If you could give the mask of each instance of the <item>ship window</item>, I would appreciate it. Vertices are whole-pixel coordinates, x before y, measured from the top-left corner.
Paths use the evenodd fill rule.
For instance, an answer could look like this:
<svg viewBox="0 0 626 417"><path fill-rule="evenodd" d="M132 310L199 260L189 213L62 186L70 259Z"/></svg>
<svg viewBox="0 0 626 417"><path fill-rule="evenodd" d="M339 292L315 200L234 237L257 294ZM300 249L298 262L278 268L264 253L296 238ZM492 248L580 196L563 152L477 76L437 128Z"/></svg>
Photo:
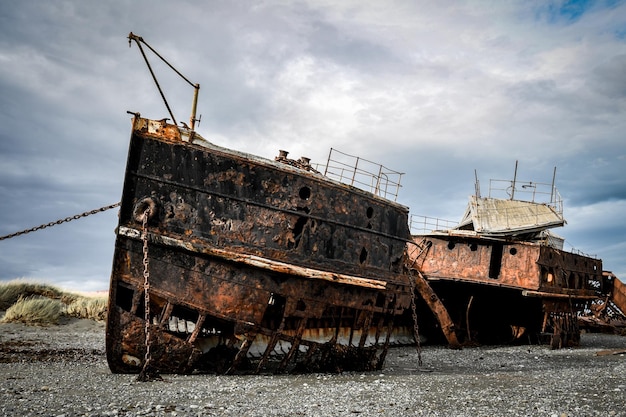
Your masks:
<svg viewBox="0 0 626 417"><path fill-rule="evenodd" d="M296 310L301 311L305 311L306 309L306 305L302 299L299 299L296 305Z"/></svg>
<svg viewBox="0 0 626 417"><path fill-rule="evenodd" d="M195 329L199 316L198 312L179 305L174 305L174 306L166 324L166 329L174 333L179 333L188 334L192 333Z"/></svg>
<svg viewBox="0 0 626 417"><path fill-rule="evenodd" d="M476 251L477 249L477 244L475 243L471 243L470 246L470 250L472 251Z"/></svg>
<svg viewBox="0 0 626 417"><path fill-rule="evenodd" d="M517 249L515 248L510 248L509 253L512 255L516 255L517 253Z"/></svg>
<svg viewBox="0 0 626 417"><path fill-rule="evenodd" d="M385 294L381 293L378 293L376 301L376 307L384 307L386 303L386 298Z"/></svg>
<svg viewBox="0 0 626 417"><path fill-rule="evenodd" d="M286 303L286 298L278 294L272 293L269 298L267 307L266 308L262 320L262 326L263 326L271 330L275 330L279 327L282 320Z"/></svg>
<svg viewBox="0 0 626 417"><path fill-rule="evenodd" d="M449 242L447 246L449 250L453 250L455 247L455 243L453 242Z"/></svg>
<svg viewBox="0 0 626 417"><path fill-rule="evenodd" d="M366 211L366 214L368 218L372 218L373 214L373 209L372 207L368 207Z"/></svg>
<svg viewBox="0 0 626 417"><path fill-rule="evenodd" d="M489 278L496 279L499 277L502 263L503 244L494 244L492 248L490 261L489 274Z"/></svg>
<svg viewBox="0 0 626 417"><path fill-rule="evenodd" d="M366 260L368 255L366 248L362 248L362 250L360 254L359 260L362 265Z"/></svg>
<svg viewBox="0 0 626 417"><path fill-rule="evenodd" d="M305 187L300 188L299 193L300 198L304 200L308 200L310 198L311 194L311 190L310 188L305 186Z"/></svg>
<svg viewBox="0 0 626 417"><path fill-rule="evenodd" d="M134 293L133 289L125 286L120 283L119 282L116 291L116 305L126 311L130 312L132 307L132 301Z"/></svg>
<svg viewBox="0 0 626 417"><path fill-rule="evenodd" d="M299 217L295 224L293 229L294 241L294 247L298 247L301 239L304 227L308 220L308 218L304 217Z"/></svg>

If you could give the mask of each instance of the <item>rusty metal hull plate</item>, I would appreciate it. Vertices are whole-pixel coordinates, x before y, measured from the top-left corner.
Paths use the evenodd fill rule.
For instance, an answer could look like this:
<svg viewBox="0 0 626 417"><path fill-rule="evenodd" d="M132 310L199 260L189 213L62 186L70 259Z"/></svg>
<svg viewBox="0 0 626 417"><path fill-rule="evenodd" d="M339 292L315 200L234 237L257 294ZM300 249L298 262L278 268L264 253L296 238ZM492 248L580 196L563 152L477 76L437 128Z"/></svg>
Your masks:
<svg viewBox="0 0 626 417"><path fill-rule="evenodd" d="M515 342L549 343L556 347L569 346L577 343L579 336L575 316L587 309L592 301L607 294L602 274L602 264L601 260L563 251L546 246L526 242L452 235L422 235L414 237L414 242L427 248L419 259L411 259L423 274L453 320L457 335L462 343L493 344ZM431 340L439 338L433 326L422 322L421 327L427 336L431 329Z"/></svg>
<svg viewBox="0 0 626 417"><path fill-rule="evenodd" d="M547 246L521 242L511 242L500 240L451 236L447 238L435 236L421 237L414 238L419 242L426 240L429 250L419 262L420 269L430 280L460 281L514 289L560 294L577 298L584 298L596 295L597 290L602 281L602 261L584 256L551 248Z"/></svg>

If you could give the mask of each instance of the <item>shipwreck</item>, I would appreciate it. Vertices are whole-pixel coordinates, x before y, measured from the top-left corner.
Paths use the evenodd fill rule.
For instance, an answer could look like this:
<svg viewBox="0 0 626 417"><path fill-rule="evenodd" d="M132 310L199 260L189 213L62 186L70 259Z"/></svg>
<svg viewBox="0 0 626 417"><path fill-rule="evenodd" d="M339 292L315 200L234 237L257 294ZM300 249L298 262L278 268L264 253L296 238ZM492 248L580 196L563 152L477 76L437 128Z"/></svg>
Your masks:
<svg viewBox="0 0 626 417"><path fill-rule="evenodd" d="M131 33L128 41L137 43L172 119L150 120L133 111L130 140L120 207L110 285L106 337L107 362L113 373L138 373L143 381L161 373L195 373L337 372L381 369L391 344L416 343L420 365L420 340L440 341L456 349L465 344L519 341L546 342L558 347L578 344L581 315L623 314L626 302L624 286L613 274L603 271L601 259L563 250L563 240L550 230L565 224L561 199L553 183L542 192L543 183L504 181L504 197L481 196L478 183L461 222L443 227L439 225L412 234L408 208L396 202L402 174L378 164L331 149L325 165L312 165L308 157L293 159L283 150L272 160L215 145L195 132L198 85L187 80L141 38ZM176 122L142 47L147 46L195 89L189 124Z"/></svg>
<svg viewBox="0 0 626 417"><path fill-rule="evenodd" d="M517 162L513 180L490 180L488 196L482 196L478 178L464 214L458 223L432 218L413 216L410 221L421 231L412 235L415 248L422 247L426 250L410 249L411 266L430 286L440 299L452 322L444 326L432 319L430 325L423 323L421 332L436 340L467 344L495 344L512 342L535 343L548 343L555 348L578 345L580 338L580 322L582 317L603 317L602 321L621 318L626 310L626 288L614 274L603 271L602 259L575 251L564 251L564 239L551 231L567 223L563 215L563 201L555 185L556 167L550 184L517 180Z"/></svg>

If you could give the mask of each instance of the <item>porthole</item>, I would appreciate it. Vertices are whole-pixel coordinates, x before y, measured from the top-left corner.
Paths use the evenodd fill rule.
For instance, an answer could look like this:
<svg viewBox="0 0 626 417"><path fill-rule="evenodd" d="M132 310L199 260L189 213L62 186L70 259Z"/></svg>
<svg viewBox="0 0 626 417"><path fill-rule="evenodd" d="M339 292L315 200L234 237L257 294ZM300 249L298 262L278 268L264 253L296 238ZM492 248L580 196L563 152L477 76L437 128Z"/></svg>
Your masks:
<svg viewBox="0 0 626 417"><path fill-rule="evenodd" d="M299 197L304 200L308 200L310 198L311 194L311 190L310 188L305 186L305 187L300 188L299 193Z"/></svg>
<svg viewBox="0 0 626 417"><path fill-rule="evenodd" d="M451 250L455 248L455 243L453 242L449 242L447 246L449 250Z"/></svg>
<svg viewBox="0 0 626 417"><path fill-rule="evenodd" d="M514 248L510 248L509 253L512 255L516 255L517 253L517 249L513 247Z"/></svg>
<svg viewBox="0 0 626 417"><path fill-rule="evenodd" d="M373 214L373 209L372 207L368 207L366 211L367 218L372 218Z"/></svg>

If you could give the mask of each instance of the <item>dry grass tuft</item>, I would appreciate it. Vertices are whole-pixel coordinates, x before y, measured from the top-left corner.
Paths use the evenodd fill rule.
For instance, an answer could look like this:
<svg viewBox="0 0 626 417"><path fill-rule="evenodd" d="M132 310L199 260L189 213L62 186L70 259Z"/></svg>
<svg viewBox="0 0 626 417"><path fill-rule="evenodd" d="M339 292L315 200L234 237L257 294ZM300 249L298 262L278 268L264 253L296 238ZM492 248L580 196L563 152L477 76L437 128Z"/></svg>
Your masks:
<svg viewBox="0 0 626 417"><path fill-rule="evenodd" d="M34 296L40 296L53 299L60 298L63 293L62 291L55 287L50 285L26 282L22 281L11 281L11 282L0 284L0 310L7 310L21 298L26 298Z"/></svg>
<svg viewBox="0 0 626 417"><path fill-rule="evenodd" d="M99 321L105 320L106 316L108 303L108 299L105 297L90 297L78 296L66 306L65 311L66 316L89 319Z"/></svg>
<svg viewBox="0 0 626 417"><path fill-rule="evenodd" d="M108 306L108 298L104 296L92 297L62 291L53 286L19 281L0 284L0 310L7 310L1 321L5 322L19 322L38 325L57 324L62 316L72 317L100 321L105 319Z"/></svg>
<svg viewBox="0 0 626 417"><path fill-rule="evenodd" d="M7 310L1 322L19 322L34 325L47 325L58 324L61 315L62 305L61 301L43 297L35 296L27 298L20 298L11 306Z"/></svg>

